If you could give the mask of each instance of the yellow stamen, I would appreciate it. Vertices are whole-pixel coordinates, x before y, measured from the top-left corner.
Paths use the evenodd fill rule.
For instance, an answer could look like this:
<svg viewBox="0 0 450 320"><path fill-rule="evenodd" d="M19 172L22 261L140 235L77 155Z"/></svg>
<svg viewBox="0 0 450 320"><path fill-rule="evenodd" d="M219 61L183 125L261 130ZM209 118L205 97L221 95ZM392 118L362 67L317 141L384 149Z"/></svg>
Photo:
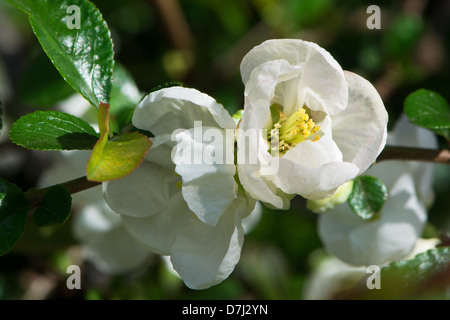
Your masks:
<svg viewBox="0 0 450 320"><path fill-rule="evenodd" d="M280 111L280 116L278 121L273 126L273 128L270 133L268 139L272 143L278 143L279 151L283 154L294 147L298 144L308 139L314 142L320 139L318 132L320 130L320 126L316 125L313 119L310 117L309 112L305 106L300 108L288 118L283 112Z"/></svg>

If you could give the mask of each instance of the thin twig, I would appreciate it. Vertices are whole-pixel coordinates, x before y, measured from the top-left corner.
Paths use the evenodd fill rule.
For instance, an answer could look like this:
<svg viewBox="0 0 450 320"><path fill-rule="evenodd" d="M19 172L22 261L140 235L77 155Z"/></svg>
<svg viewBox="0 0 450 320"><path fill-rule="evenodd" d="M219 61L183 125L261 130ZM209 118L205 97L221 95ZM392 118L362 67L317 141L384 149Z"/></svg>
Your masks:
<svg viewBox="0 0 450 320"><path fill-rule="evenodd" d="M407 147L393 146L386 146L380 155L378 156L377 161L390 160L417 161L421 161L432 162L437 163L450 164L450 150L441 150L418 148Z"/></svg>
<svg viewBox="0 0 450 320"><path fill-rule="evenodd" d="M70 194L74 194L78 192L86 190L90 188L95 187L101 184L101 182L88 181L86 177L81 177L76 179L61 183L61 185L65 186L70 193ZM25 192L25 196L29 203L35 206L39 206L42 201L42 199L50 187L39 189L32 189Z"/></svg>

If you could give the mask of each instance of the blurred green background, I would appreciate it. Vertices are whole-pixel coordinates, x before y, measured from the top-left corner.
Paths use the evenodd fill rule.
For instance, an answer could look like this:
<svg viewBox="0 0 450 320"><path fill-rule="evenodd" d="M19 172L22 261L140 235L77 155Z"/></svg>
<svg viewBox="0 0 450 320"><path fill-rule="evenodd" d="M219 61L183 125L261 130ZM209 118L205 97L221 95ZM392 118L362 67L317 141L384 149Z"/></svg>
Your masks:
<svg viewBox="0 0 450 320"><path fill-rule="evenodd" d="M330 52L343 68L359 74L371 81L382 96L390 117L389 129L402 111L404 98L415 89L424 88L436 91L450 101L450 1L442 0L367 1L315 0L94 0L94 4L100 9L112 32L116 60L129 71L141 91L145 93L162 84L175 81L209 94L225 106L232 114L243 106L243 85L240 78L239 65L242 58L252 47L272 38L297 38L315 42ZM289 211L275 211L265 208L260 223L246 237L240 262L229 278L217 286L201 291L190 290L169 271L158 257L150 260L146 269L136 273L119 276L102 274L87 262L80 261L79 246L71 236L69 220L63 227L35 228L29 223L22 239L10 253L0 258L0 299L302 299L304 287L314 265L314 258L322 246L316 230L316 215L306 210L304 199L295 197ZM0 0L0 93L5 121L12 121L39 108L50 109L58 102L74 92L62 79L46 56L32 32L25 14L5 2ZM0 144L0 156L12 150L16 157L7 168L0 167L0 177L15 183L24 190L34 187L42 172L52 164L48 153L25 150L3 140ZM442 231L450 232L450 175L448 166L436 166L435 201L429 212L430 225L425 236L445 236ZM66 285L66 267L71 264L82 264L83 279L81 290L67 290ZM381 8L381 29L367 29L366 22L370 15L365 10L373 3Z"/></svg>

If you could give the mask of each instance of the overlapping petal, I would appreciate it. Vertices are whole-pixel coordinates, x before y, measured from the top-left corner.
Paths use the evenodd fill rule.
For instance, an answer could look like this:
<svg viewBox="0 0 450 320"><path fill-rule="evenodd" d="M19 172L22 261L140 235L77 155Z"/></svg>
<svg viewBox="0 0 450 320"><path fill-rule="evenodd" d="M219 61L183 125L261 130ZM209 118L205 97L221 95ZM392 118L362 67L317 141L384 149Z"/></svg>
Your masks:
<svg viewBox="0 0 450 320"><path fill-rule="evenodd" d="M380 152L375 146L383 147L386 143L388 114L378 93L371 83L365 79L351 72L345 72L349 92L348 107L337 115L332 117L332 129L333 139L342 153L344 161L354 163L359 169L359 174L363 173L373 162Z"/></svg>
<svg viewBox="0 0 450 320"><path fill-rule="evenodd" d="M313 43L292 39L268 40L253 49L244 57L241 66L242 79L245 85L245 106L238 133L238 155L244 148L248 159L256 156L256 163L240 162L238 170L241 182L251 195L277 208L286 208L286 203L280 195L287 194L297 194L310 199L319 199L329 196L341 185L362 173L372 164L385 145L386 139L387 114L382 101L375 89L368 81L352 73L344 72L328 52ZM271 113L271 108L274 104L281 106L282 113L288 118L301 108L306 107L311 117L320 130L318 134L320 139L308 139L302 142L293 144L284 154L274 154L262 130L270 130L275 125ZM257 137L250 147L240 135L250 135L248 131L254 131Z"/></svg>
<svg viewBox="0 0 450 320"><path fill-rule="evenodd" d="M243 59L241 65L241 74L244 84L248 87L250 79L258 73L255 69L267 62L279 60L285 61L291 66L297 66L301 70L297 87L300 102L308 104L314 110L324 111L331 115L337 113L341 110L345 109L347 104L347 87L343 71L337 61L325 50L315 43L294 39L281 39L279 40L270 40L266 41L252 49Z"/></svg>
<svg viewBox="0 0 450 320"><path fill-rule="evenodd" d="M150 131L156 136L152 139L155 143L139 168L125 178L105 184L105 198L112 209L121 215L125 227L133 237L147 249L158 254L169 255L174 268L188 286L197 289L205 288L221 282L231 273L239 259L243 240L244 231L242 222L254 209L256 201L249 198L235 180L236 168L234 162L234 130L230 132L226 129L234 129L235 123L225 109L212 98L194 89L174 87L152 93L144 99L137 108L133 117L133 125L138 128Z"/></svg>
<svg viewBox="0 0 450 320"><path fill-rule="evenodd" d="M414 247L418 238L420 237L427 218L426 213L426 207L431 196L432 174L433 168L432 164L394 161L384 161L368 169L365 174L376 176L388 186L389 196L379 214L379 218L374 220L364 220L354 214L347 203L340 204L331 211L320 216L318 227L320 236L326 249L343 261L353 265L363 265L380 264L401 259L408 255ZM387 138L389 144L393 143L418 147L432 147L436 145L436 139L431 132L417 127L408 122L403 115Z"/></svg>

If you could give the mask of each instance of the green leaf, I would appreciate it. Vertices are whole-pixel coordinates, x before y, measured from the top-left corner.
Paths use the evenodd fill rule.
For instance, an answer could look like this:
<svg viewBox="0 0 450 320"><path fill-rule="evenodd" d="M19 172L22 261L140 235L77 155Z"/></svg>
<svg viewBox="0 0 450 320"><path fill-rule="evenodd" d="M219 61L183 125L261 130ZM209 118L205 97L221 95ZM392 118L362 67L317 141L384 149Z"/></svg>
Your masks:
<svg viewBox="0 0 450 320"><path fill-rule="evenodd" d="M92 3L86 0L6 0L28 14L33 31L39 40L44 50L63 77L72 87L89 101L94 107L98 107L100 102L108 103L111 91L114 60L113 46L109 29L100 12Z"/></svg>
<svg viewBox="0 0 450 320"><path fill-rule="evenodd" d="M25 197L23 192L15 185L3 179L0 179L0 256L8 252L17 242L21 237L26 225L27 217L28 212L32 207Z"/></svg>
<svg viewBox="0 0 450 320"><path fill-rule="evenodd" d="M345 299L371 300L376 299L391 300L400 298L404 300L431 299L448 299L448 276L450 268L450 247L439 247L419 254L410 260L393 262L382 268L379 274L380 289L370 290L367 287L367 283L374 280L367 278L362 280L349 294L345 295ZM368 272L367 277L374 276Z"/></svg>
<svg viewBox="0 0 450 320"><path fill-rule="evenodd" d="M404 111L412 123L435 131L439 134L446 135L445 131L447 131L447 137L448 135L448 129L450 129L450 108L448 103L439 93L424 89L420 89L407 96L404 102Z"/></svg>
<svg viewBox="0 0 450 320"><path fill-rule="evenodd" d="M93 150L87 168L87 179L93 181L106 181L118 179L127 175L140 165L145 155L150 148L152 143L145 135L135 131L126 133L111 140L107 140L107 135L102 135Z"/></svg>
<svg viewBox="0 0 450 320"><path fill-rule="evenodd" d="M71 209L72 200L71 195L67 188L62 185L56 185L49 188L43 197L40 206L36 210L33 215L33 220L36 225L40 227L53 225L57 223L60 224L64 223L70 215Z"/></svg>
<svg viewBox="0 0 450 320"><path fill-rule="evenodd" d="M387 188L380 179L370 176L360 176L354 179L353 188L347 200L351 208L357 215L366 220L374 218L374 215L380 211L388 195Z"/></svg>
<svg viewBox="0 0 450 320"><path fill-rule="evenodd" d="M40 150L89 150L93 148L97 140L98 135L94 129L85 121L72 115L58 111L36 111L36 112L26 115L17 120L13 125L10 132L10 138L14 143L29 149Z"/></svg>
<svg viewBox="0 0 450 320"><path fill-rule="evenodd" d="M127 175L140 165L145 155L152 145L151 141L145 135L135 131L126 133L108 140L109 132L109 105L100 103L98 115L99 120L98 123L101 136L97 142L91 154L87 167L87 180L100 182L118 179Z"/></svg>
<svg viewBox="0 0 450 320"><path fill-rule="evenodd" d="M448 270L450 266L450 247L440 247L442 248L433 249L417 255L412 260L394 262L382 269L381 278L388 277L392 278L404 283L405 286L411 285L427 279L432 274Z"/></svg>

